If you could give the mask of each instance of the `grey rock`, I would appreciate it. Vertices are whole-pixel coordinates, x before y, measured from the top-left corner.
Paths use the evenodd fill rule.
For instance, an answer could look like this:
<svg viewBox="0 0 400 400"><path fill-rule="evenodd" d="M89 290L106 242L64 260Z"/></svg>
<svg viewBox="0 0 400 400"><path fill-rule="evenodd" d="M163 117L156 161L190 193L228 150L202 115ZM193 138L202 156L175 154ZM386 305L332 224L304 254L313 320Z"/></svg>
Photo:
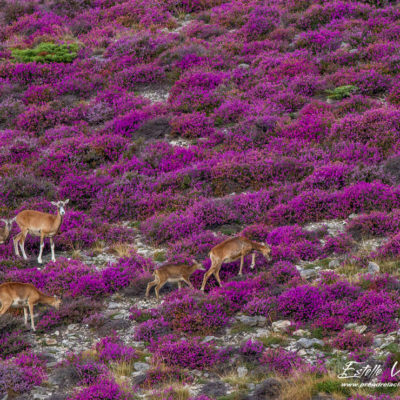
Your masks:
<svg viewBox="0 0 400 400"><path fill-rule="evenodd" d="M301 278L302 277L306 279L309 279L314 278L318 276L318 271L317 271L313 269L306 269L308 270L304 270L300 271Z"/></svg>
<svg viewBox="0 0 400 400"><path fill-rule="evenodd" d="M250 65L245 63L242 63L238 65L238 68L249 69L250 67Z"/></svg>
<svg viewBox="0 0 400 400"><path fill-rule="evenodd" d="M298 355L302 357L306 355L307 355L307 353L304 349L300 349L297 353Z"/></svg>
<svg viewBox="0 0 400 400"><path fill-rule="evenodd" d="M202 343L207 343L211 341L213 341L217 339L217 337L213 336L206 336L202 341Z"/></svg>
<svg viewBox="0 0 400 400"><path fill-rule="evenodd" d="M306 338L301 338L295 343L301 347L308 349L315 345L319 345L323 346L324 344L324 342L322 340L314 338L310 339Z"/></svg>
<svg viewBox="0 0 400 400"><path fill-rule="evenodd" d="M141 374L136 376L132 378L132 383L135 387L135 385L139 385L145 381L146 379L146 374Z"/></svg>
<svg viewBox="0 0 400 400"><path fill-rule="evenodd" d="M379 265L377 263L373 262L369 262L368 265L368 272L372 274L376 274L379 273L380 269Z"/></svg>
<svg viewBox="0 0 400 400"><path fill-rule="evenodd" d="M259 326L265 326L267 323L267 318L263 316L257 316L258 323L256 324Z"/></svg>
<svg viewBox="0 0 400 400"><path fill-rule="evenodd" d="M205 384L201 389L199 394L203 395L207 395L208 397L215 398L226 395L228 390L227 386L224 382L220 381L213 381L215 382L210 382Z"/></svg>
<svg viewBox="0 0 400 400"><path fill-rule="evenodd" d="M241 366L237 368L237 372L239 377L242 378L248 374L248 370L245 366Z"/></svg>
<svg viewBox="0 0 400 400"><path fill-rule="evenodd" d="M307 330L299 329L295 331L294 330L293 335L298 336L303 336L301 337L308 336L310 335L310 332Z"/></svg>
<svg viewBox="0 0 400 400"><path fill-rule="evenodd" d="M142 372L146 371L150 369L150 365L146 363L142 362L135 362L133 366L134 366L135 370Z"/></svg>
<svg viewBox="0 0 400 400"><path fill-rule="evenodd" d="M238 320L242 323L246 325L253 326L257 326L258 322L258 318L256 317L246 316L242 315L244 316L238 316L237 319Z"/></svg>
<svg viewBox="0 0 400 400"><path fill-rule="evenodd" d="M287 329L291 324L292 323L288 320L280 320L272 323L272 327L273 331L277 332L281 332Z"/></svg>
<svg viewBox="0 0 400 400"><path fill-rule="evenodd" d="M115 302L110 302L108 306L109 309L116 309L120 307L120 304Z"/></svg>
<svg viewBox="0 0 400 400"><path fill-rule="evenodd" d="M330 269L338 268L340 265L341 264L339 260L338 259L334 259L330 261L328 265Z"/></svg>
<svg viewBox="0 0 400 400"><path fill-rule="evenodd" d="M365 332L367 330L367 326L365 325L362 325L354 327L354 330L359 333L361 334Z"/></svg>
<svg viewBox="0 0 400 400"><path fill-rule="evenodd" d="M256 386L254 393L246 398L246 400L269 400L278 399L281 391L281 383L277 379L273 378L268 378L260 384Z"/></svg>

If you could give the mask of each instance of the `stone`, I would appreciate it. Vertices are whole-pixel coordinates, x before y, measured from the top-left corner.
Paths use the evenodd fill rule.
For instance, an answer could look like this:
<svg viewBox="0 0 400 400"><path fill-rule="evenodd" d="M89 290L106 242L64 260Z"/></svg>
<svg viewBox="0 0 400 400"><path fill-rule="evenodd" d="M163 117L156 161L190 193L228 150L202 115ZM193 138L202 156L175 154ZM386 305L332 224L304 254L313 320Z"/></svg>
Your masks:
<svg viewBox="0 0 400 400"><path fill-rule="evenodd" d="M260 326L265 326L267 323L267 318L263 316L257 316L257 321L258 319L257 325Z"/></svg>
<svg viewBox="0 0 400 400"><path fill-rule="evenodd" d="M226 384L224 382L220 381L214 381L204 384L200 391L199 395L205 395L211 398L217 398L221 396L225 396L227 394L228 388Z"/></svg>
<svg viewBox="0 0 400 400"><path fill-rule="evenodd" d="M108 306L109 309L116 309L120 307L120 304L115 302L110 302Z"/></svg>
<svg viewBox="0 0 400 400"><path fill-rule="evenodd" d="M237 368L237 371L239 378L242 378L248 374L248 370L245 366L241 366Z"/></svg>
<svg viewBox="0 0 400 400"><path fill-rule="evenodd" d="M250 65L245 63L242 63L238 65L238 68L249 69L250 67Z"/></svg>
<svg viewBox="0 0 400 400"><path fill-rule="evenodd" d="M323 347L324 343L322 340L314 338L310 339L306 338L301 338L295 343L298 345L304 348L308 349L315 345L319 345Z"/></svg>
<svg viewBox="0 0 400 400"><path fill-rule="evenodd" d="M264 328L257 328L255 335L257 337L268 337L271 333L272 332L268 329ZM253 335L251 335L246 339L248 340L253 338Z"/></svg>
<svg viewBox="0 0 400 400"><path fill-rule="evenodd" d="M146 374L139 374L141 375L134 376L132 379L132 383L134 386L139 385L145 381L146 379Z"/></svg>
<svg viewBox="0 0 400 400"><path fill-rule="evenodd" d="M57 344L57 340L55 339L50 338L46 338L45 341L46 345L51 346L53 346Z"/></svg>
<svg viewBox="0 0 400 400"><path fill-rule="evenodd" d="M306 269L308 270L304 270L300 271L300 275L305 279L309 279L314 278L318 276L318 272L316 270L312 269Z"/></svg>
<svg viewBox="0 0 400 400"><path fill-rule="evenodd" d="M291 324L292 323L288 320L280 320L272 323L272 328L274 332L281 332L286 330Z"/></svg>
<svg viewBox="0 0 400 400"><path fill-rule="evenodd" d="M217 337L213 336L206 336L202 341L202 343L207 343L211 341L217 340Z"/></svg>
<svg viewBox="0 0 400 400"><path fill-rule="evenodd" d="M328 265L330 269L334 269L339 267L341 263L340 262L338 259L334 259L330 261Z"/></svg>
<svg viewBox="0 0 400 400"><path fill-rule="evenodd" d="M133 366L134 366L135 370L142 372L146 371L150 369L150 365L146 363L142 362L135 362Z"/></svg>
<svg viewBox="0 0 400 400"><path fill-rule="evenodd" d="M244 316L238 316L237 319L238 320L242 323L246 325L253 326L257 326L258 322L258 318L255 316L256 317L246 316L242 315Z"/></svg>
<svg viewBox="0 0 400 400"><path fill-rule="evenodd" d="M359 333L361 334L365 332L367 330L367 326L365 325L362 325L354 327L354 330Z"/></svg>
<svg viewBox="0 0 400 400"><path fill-rule="evenodd" d="M379 273L380 269L379 265L377 263L373 262L369 262L368 265L368 273L372 274L376 274Z"/></svg>
<svg viewBox="0 0 400 400"><path fill-rule="evenodd" d="M253 394L247 397L247 400L269 400L278 399L281 391L281 383L277 379L273 378L268 378L258 385L256 385L256 388Z"/></svg>
<svg viewBox="0 0 400 400"><path fill-rule="evenodd" d="M304 337L305 336L309 336L310 334L311 333L307 330L299 329L295 331L294 330L293 335L298 336Z"/></svg>

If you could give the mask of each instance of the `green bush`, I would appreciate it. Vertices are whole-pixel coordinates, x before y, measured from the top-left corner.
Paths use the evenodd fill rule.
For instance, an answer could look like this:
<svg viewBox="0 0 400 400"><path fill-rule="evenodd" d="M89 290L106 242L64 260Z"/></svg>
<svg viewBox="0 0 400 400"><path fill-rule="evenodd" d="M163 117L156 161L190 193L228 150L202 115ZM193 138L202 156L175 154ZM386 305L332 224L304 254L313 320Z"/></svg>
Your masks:
<svg viewBox="0 0 400 400"><path fill-rule="evenodd" d="M24 62L51 63L51 62L66 63L70 63L77 57L78 45L74 44L64 44L60 45L52 43L41 43L33 49L23 49L25 50L16 49L12 50L12 55L17 61Z"/></svg>
<svg viewBox="0 0 400 400"><path fill-rule="evenodd" d="M332 90L327 90L328 96L329 99L336 100L340 100L349 96L358 90L358 87L353 85L345 85L336 88Z"/></svg>
<svg viewBox="0 0 400 400"><path fill-rule="evenodd" d="M319 382L316 383L314 388L316 393L317 392L321 392L329 394L333 394L336 393L346 395L350 395L350 391L349 388L342 386L342 382L338 380L334 379L326 379L326 380Z"/></svg>

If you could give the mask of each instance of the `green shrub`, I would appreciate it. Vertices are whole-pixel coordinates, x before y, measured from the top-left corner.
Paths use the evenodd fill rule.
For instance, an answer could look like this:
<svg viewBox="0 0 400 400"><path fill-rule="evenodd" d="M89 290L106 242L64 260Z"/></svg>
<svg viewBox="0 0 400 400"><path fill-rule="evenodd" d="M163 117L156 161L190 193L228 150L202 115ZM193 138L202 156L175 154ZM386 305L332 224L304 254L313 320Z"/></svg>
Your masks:
<svg viewBox="0 0 400 400"><path fill-rule="evenodd" d="M345 395L349 395L351 393L350 392L349 388L342 386L342 382L340 380L332 379L326 379L326 380L319 382L316 383L314 388L316 393L317 392L321 392L329 394L333 394L336 393Z"/></svg>
<svg viewBox="0 0 400 400"><path fill-rule="evenodd" d="M12 55L17 61L24 62L51 63L51 62L66 63L70 63L77 57L78 45L74 44L64 44L60 45L51 43L41 43L33 49L16 49L12 50Z"/></svg>
<svg viewBox="0 0 400 400"><path fill-rule="evenodd" d="M329 99L336 100L340 100L347 97L351 97L349 96L354 93L358 90L358 87L353 85L345 85L336 88L332 90L327 90L328 96Z"/></svg>
<svg viewBox="0 0 400 400"><path fill-rule="evenodd" d="M164 251L159 251L155 252L153 257L156 262L164 262L166 260L166 256Z"/></svg>

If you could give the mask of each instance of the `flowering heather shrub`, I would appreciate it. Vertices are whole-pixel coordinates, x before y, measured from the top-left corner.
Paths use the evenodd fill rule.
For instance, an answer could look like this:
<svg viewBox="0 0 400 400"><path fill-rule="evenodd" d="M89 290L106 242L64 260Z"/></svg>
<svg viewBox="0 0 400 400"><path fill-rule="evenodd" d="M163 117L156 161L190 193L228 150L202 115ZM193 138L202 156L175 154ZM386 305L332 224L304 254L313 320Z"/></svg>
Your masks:
<svg viewBox="0 0 400 400"><path fill-rule="evenodd" d="M336 254L344 254L348 253L352 250L354 246L354 242L350 236L346 234L341 234L332 237L328 237L323 247L323 251L325 255Z"/></svg>
<svg viewBox="0 0 400 400"><path fill-rule="evenodd" d="M258 359L263 351L263 344L257 340L253 341L250 339L247 341L242 343L239 350L240 354L247 360L252 361L255 359Z"/></svg>
<svg viewBox="0 0 400 400"><path fill-rule="evenodd" d="M362 348L370 346L372 344L373 338L371 334L364 335L352 330L345 330L338 333L337 336L330 342L333 346L342 350L349 350L353 351Z"/></svg>
<svg viewBox="0 0 400 400"><path fill-rule="evenodd" d="M40 319L36 325L37 332L49 332L57 327L74 323L80 323L92 314L95 314L101 310L102 304L99 302L90 298L79 297L73 299L63 298L63 302L59 310L49 309L42 314Z"/></svg>
<svg viewBox="0 0 400 400"><path fill-rule="evenodd" d="M390 332L397 329L398 324L396 323L395 318L400 307L398 301L394 300L390 295L383 292L377 293L373 291L367 291L353 302L349 304L348 312L350 317L356 319L360 324L364 324L368 326L374 326L378 332Z"/></svg>
<svg viewBox="0 0 400 400"><path fill-rule="evenodd" d="M275 349L267 349L262 355L260 359L261 364L265 365L270 371L276 372L283 375L289 375L293 369L297 369L302 366L304 362L302 361L301 357L294 352L288 351L282 348L277 348Z"/></svg>
<svg viewBox="0 0 400 400"><path fill-rule="evenodd" d="M40 385L44 377L44 372L39 368L23 368L16 365L9 361L4 362L0 362L0 394L3 396L7 396L8 393L22 394L30 392L34 386Z"/></svg>
<svg viewBox="0 0 400 400"><path fill-rule="evenodd" d="M212 334L226 327L235 313L266 316L269 321L290 318L296 327L315 329L320 335L354 343L342 333L347 323L367 324L369 332L388 332L397 329L399 281L390 275L363 275L351 284L334 273L323 273L318 281L306 286L293 263L353 252L353 241L377 237L390 239L369 257L359 256L359 266L366 266L367 259L396 258L400 253L398 212L400 208L399 87L400 60L398 52L400 14L394 3L381 0L343 1L292 0L271 2L206 0L173 1L53 0L49 2L4 0L0 12L0 215L7 218L26 208L55 213L47 201L70 197L73 208L68 211L55 243L58 250L90 252L97 240L112 251L115 243L134 243L139 233L147 244L162 245L168 260L185 261L197 256L209 268L208 253L213 246L236 232L272 246L271 262L257 254L255 271L249 270L249 256L245 261L245 277L236 278L239 260L221 268L222 289L210 278L207 297L188 289L172 292L156 310L132 310L132 318L138 322L133 339L155 343L165 334L186 334L190 338L180 342L176 335L159 351L167 360L178 346L183 347L182 359L172 359L174 366L160 365L149 375L148 386L157 380L168 382L167 372L184 384L192 373L177 375L183 366L206 363L220 351L189 336ZM133 254L101 269L62 257L39 270L14 257L11 243L0 247L0 281L32 282L46 293L63 295L64 303L58 312L48 307L39 308L38 334L69 323L87 323L107 335L124 320L111 320L105 325L97 299L119 291L128 298L142 296L154 265L150 260ZM89 385L70 396L79 399L129 398L109 376L104 363L76 361L82 377L71 381L69 386ZM0 320L0 358L10 357L29 347L26 329L4 316ZM346 233L332 237L325 228L311 234L301 226L327 219L346 219L355 212L358 216L348 220ZM125 349L119 341L104 339L104 353L121 355ZM50 50L51 54L37 53L37 62L17 62L12 55L31 55L37 48ZM349 357L362 360L373 357L367 347L359 346ZM78 42L73 61L64 59L63 45ZM170 400L177 398L178 392L173 387L153 395ZM37 254L38 238L28 238L26 245L29 254ZM190 280L199 288L203 274L197 271ZM275 365L287 365L277 355ZM186 140L170 140L172 135Z"/></svg>
<svg viewBox="0 0 400 400"><path fill-rule="evenodd" d="M108 378L104 378L85 388L78 392L74 395L68 398L68 400L132 400L133 396L129 393L122 390L118 385L118 384Z"/></svg>
<svg viewBox="0 0 400 400"><path fill-rule="evenodd" d="M306 48L310 49L313 53L328 52L334 51L339 47L341 40L341 33L338 31L333 31L325 29L321 29L318 31L313 31L309 32L301 33L295 45L299 48Z"/></svg>
<svg viewBox="0 0 400 400"><path fill-rule="evenodd" d="M186 138L191 138L202 137L206 136L211 135L214 131L212 120L203 113L196 112L189 114L183 114L176 116L171 119L170 124L172 129L171 134L179 136Z"/></svg>
<svg viewBox="0 0 400 400"><path fill-rule="evenodd" d="M323 298L318 288L307 285L294 287L281 294L278 298L278 310L283 316L290 317L297 321L302 321L313 320L320 312L324 305Z"/></svg>
<svg viewBox="0 0 400 400"><path fill-rule="evenodd" d="M168 260L177 260L188 261L194 257L204 256L205 257L209 254L210 249L225 239L225 237L221 235L215 235L212 231L207 230L199 234L195 234L191 235L184 239L177 241L171 245L167 252L166 256Z"/></svg>
<svg viewBox="0 0 400 400"><path fill-rule="evenodd" d="M149 319L146 321L142 322L139 326L135 328L134 340L141 341L149 342L156 339L160 336L164 335L170 332L169 323L164 320L164 316L156 319Z"/></svg>
<svg viewBox="0 0 400 400"><path fill-rule="evenodd" d="M69 354L66 359L61 362L57 367L56 374L57 377L62 377L62 380L68 380L68 382L62 382L65 384L90 385L96 382L98 378L105 374L107 370L104 364L90 359L91 358L85 358L79 355Z"/></svg>
<svg viewBox="0 0 400 400"><path fill-rule="evenodd" d="M399 224L399 213L396 211L392 212L394 213L388 214L381 212L374 212L367 215L362 215L357 217L353 219L347 224L346 229L355 239L368 238L376 236L384 236L388 234L393 234L398 230Z"/></svg>
<svg viewBox="0 0 400 400"><path fill-rule="evenodd" d="M369 145L374 145L378 147L385 153L392 148L399 133L400 129L400 114L397 109L389 108L379 108L366 111L362 116L354 114L344 117L341 121L336 123L332 126L331 137L336 138L348 139L365 143Z"/></svg>
<svg viewBox="0 0 400 400"><path fill-rule="evenodd" d="M295 197L286 204L281 204L267 213L267 221L271 222L275 224L296 223L336 218L345 218L352 213L368 212L373 210L386 211L396 208L399 200L396 189L377 182L372 183L360 183L347 187L342 190L331 193L318 190L301 192L303 193Z"/></svg>
<svg viewBox="0 0 400 400"><path fill-rule="evenodd" d="M276 311L277 303L276 298L272 297L266 298L255 298L247 302L242 308L242 312L249 315L259 315L264 316L270 319L270 320L274 320L276 315Z"/></svg>
<svg viewBox="0 0 400 400"><path fill-rule="evenodd" d="M147 271L148 272L153 269L153 264L150 259L146 259L138 255L134 255L136 256L123 258L119 259L117 263L110 266L102 271L102 277L106 290L111 293L120 289L128 287L131 283L135 282L140 275Z"/></svg>
<svg viewBox="0 0 400 400"><path fill-rule="evenodd" d="M400 253L400 235L398 234L388 239L390 240L378 249L378 254L383 257L396 258Z"/></svg>
<svg viewBox="0 0 400 400"><path fill-rule="evenodd" d="M166 367L162 365L150 369L145 372L146 377L144 381L140 386L147 388L153 388L160 385L173 381L177 381L186 384L193 382L193 377L186 371L179 367Z"/></svg>
<svg viewBox="0 0 400 400"><path fill-rule="evenodd" d="M103 362L112 362L110 361L119 362L124 362L128 363L133 360L138 358L136 350L130 347L126 347L121 339L117 335L112 337L106 337L101 339L96 345L96 351L100 360Z"/></svg>
<svg viewBox="0 0 400 400"><path fill-rule="evenodd" d="M180 339L173 335L167 335L162 337L156 342L151 342L151 347L154 351L154 356L156 360L172 367L177 366L182 368L199 369L201 370L209 368L227 360L229 356L226 350L218 350L213 344L201 342L199 337L195 337L188 339Z"/></svg>
<svg viewBox="0 0 400 400"><path fill-rule="evenodd" d="M162 305L161 311L164 316L165 320L173 331L185 333L193 335L205 335L214 333L218 331L229 323L230 319L226 309L217 300L204 298L196 298L190 293L179 296L182 298L170 299ZM165 321L160 321L161 327Z"/></svg>

